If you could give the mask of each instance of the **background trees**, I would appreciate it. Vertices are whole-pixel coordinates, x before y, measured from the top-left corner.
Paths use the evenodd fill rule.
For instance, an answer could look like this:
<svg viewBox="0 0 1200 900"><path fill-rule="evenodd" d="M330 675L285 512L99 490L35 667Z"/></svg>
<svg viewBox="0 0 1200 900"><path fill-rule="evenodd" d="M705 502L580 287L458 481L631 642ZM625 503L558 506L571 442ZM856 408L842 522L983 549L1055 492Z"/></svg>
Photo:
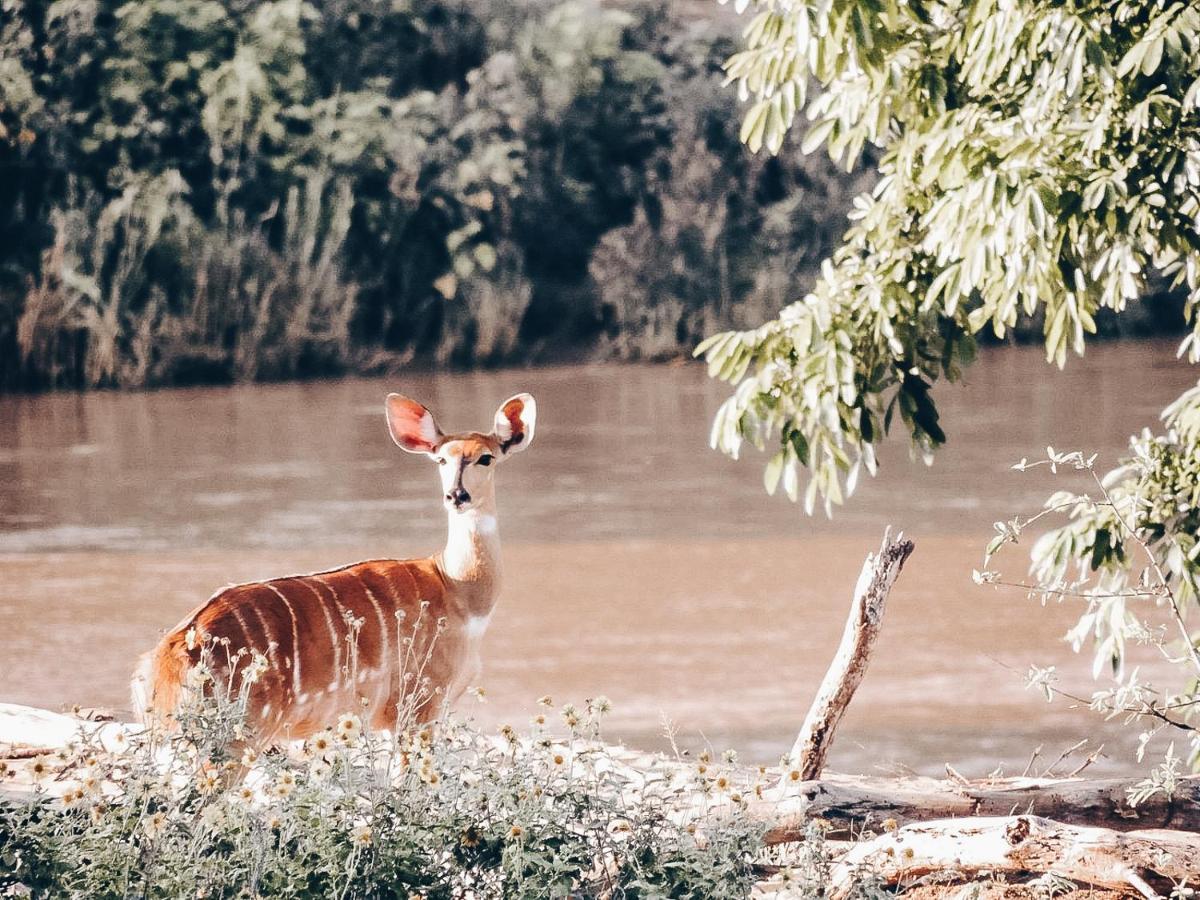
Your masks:
<svg viewBox="0 0 1200 900"><path fill-rule="evenodd" d="M617 11L588 0L553 4L508 0L479 4L454 0L217 2L213 0L7 0L0 26L0 386L119 385L286 377L348 370L379 371L417 360L463 365L583 355L642 357L678 353L711 328L745 325L779 306L779 289L822 255L841 226L853 179L796 153L758 160L741 150L719 64L733 47L721 26L686 20L650 4ZM784 214L815 191L823 198L803 217Z"/></svg>

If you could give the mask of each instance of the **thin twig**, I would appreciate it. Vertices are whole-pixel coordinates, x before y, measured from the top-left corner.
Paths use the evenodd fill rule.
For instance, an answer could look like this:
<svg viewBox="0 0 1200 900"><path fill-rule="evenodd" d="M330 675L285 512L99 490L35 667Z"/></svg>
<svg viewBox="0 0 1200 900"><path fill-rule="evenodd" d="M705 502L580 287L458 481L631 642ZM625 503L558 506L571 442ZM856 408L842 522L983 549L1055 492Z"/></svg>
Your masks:
<svg viewBox="0 0 1200 900"><path fill-rule="evenodd" d="M1108 711L1115 713L1124 713L1145 716L1157 719L1167 725L1189 732L1200 733L1200 728L1171 718L1151 703L1143 703L1141 707L1128 707L1114 708ZM1093 705L1091 701L1051 685L1045 685L1046 689L1057 695L1085 705L1089 708Z"/></svg>
<svg viewBox="0 0 1200 900"><path fill-rule="evenodd" d="M1047 587L1020 581L1007 581L998 579L982 582L989 586L1017 588L1025 590L1030 594L1052 595L1064 598L1086 600L1123 598L1128 599L1163 599L1165 595L1164 591L1158 590L1141 590L1132 588L1126 590L1103 593L1089 591Z"/></svg>
<svg viewBox="0 0 1200 900"><path fill-rule="evenodd" d="M1066 775L1065 778L1073 778L1079 775L1087 768L1096 762L1102 754L1104 746L1102 743L1078 766Z"/></svg>
<svg viewBox="0 0 1200 900"><path fill-rule="evenodd" d="M1170 711L1200 704L1200 698L1193 700L1158 706L1144 702L1141 707L1133 707L1125 706L1108 710L1107 712L1140 715L1154 718L1166 724L1185 731L1200 733L1200 728L1168 717L1166 713ZM1040 687L1054 695L1079 703L1085 708L1092 709L1093 701L1066 691L1051 684L1041 684ZM1015 668L993 657L989 657L994 663L1015 674L1022 675Z"/></svg>
<svg viewBox="0 0 1200 900"><path fill-rule="evenodd" d="M1021 777L1025 777L1029 775L1032 770L1033 764L1040 755L1043 749L1043 745L1038 745L1031 754L1030 758L1023 771Z"/></svg>
<svg viewBox="0 0 1200 900"><path fill-rule="evenodd" d="M1084 738L1062 752L1043 772L1043 777L1053 777L1053 768L1073 753L1082 747L1087 743L1088 739Z"/></svg>
<svg viewBox="0 0 1200 900"><path fill-rule="evenodd" d="M1173 616L1197 673L1200 673L1200 651L1193 642L1174 593L1170 588L1168 579L1155 555L1134 527L1127 523L1102 481L1092 468L1088 470L1107 501L1112 507L1116 520L1128 534L1143 550L1163 588Z"/></svg>

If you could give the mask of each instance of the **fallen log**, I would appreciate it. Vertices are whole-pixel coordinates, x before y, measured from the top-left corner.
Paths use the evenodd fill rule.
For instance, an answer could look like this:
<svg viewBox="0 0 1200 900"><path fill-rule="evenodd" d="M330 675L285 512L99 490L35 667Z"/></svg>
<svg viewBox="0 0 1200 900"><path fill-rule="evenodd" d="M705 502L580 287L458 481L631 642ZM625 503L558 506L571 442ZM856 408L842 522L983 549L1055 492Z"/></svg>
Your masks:
<svg viewBox="0 0 1200 900"><path fill-rule="evenodd" d="M901 825L938 819L1033 814L1070 824L1099 826L1118 831L1158 828L1200 831L1200 775L1181 778L1171 799L1159 794L1131 808L1126 797L1139 778L1083 779L1009 778L966 783L922 777L900 778L857 777L831 774L818 781L796 783L785 796L769 796L755 806L752 814L770 823L766 838L771 845L803 839L808 820L819 817L833 826L833 834L855 833L865 826L876 828L889 819Z"/></svg>
<svg viewBox="0 0 1200 900"><path fill-rule="evenodd" d="M1006 876L1052 874L1089 885L1126 891L1132 888L1147 897L1158 897L1157 890L1171 891L1175 886L1194 882L1200 870L1200 835L1173 831L1136 831L1121 833L1110 829L1067 825L1040 817L1023 815L929 822L907 826L850 848L834 867L831 882L834 897L845 897L867 872L891 886L933 873L955 873L967 881L986 873Z"/></svg>

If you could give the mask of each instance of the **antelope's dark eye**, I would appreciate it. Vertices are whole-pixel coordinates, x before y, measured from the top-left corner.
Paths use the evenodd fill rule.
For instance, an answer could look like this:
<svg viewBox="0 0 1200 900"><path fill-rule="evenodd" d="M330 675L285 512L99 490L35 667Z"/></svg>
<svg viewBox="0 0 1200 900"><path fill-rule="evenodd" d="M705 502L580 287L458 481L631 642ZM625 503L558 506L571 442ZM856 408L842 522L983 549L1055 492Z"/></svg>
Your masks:
<svg viewBox="0 0 1200 900"><path fill-rule="evenodd" d="M489 466L493 461L493 456L488 454L484 454L477 460L477 464L483 466Z"/></svg>

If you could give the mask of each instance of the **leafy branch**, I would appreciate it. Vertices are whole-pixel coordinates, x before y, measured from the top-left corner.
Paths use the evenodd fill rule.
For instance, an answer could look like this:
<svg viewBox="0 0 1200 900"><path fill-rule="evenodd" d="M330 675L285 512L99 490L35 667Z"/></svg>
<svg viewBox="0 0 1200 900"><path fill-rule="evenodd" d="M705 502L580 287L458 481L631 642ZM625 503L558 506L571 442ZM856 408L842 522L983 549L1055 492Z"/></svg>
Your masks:
<svg viewBox="0 0 1200 900"><path fill-rule="evenodd" d="M742 50L727 60L727 79L749 103L741 135L752 150L776 151L802 114L811 122L803 148L825 147L833 159L852 167L869 145L879 173L875 188L857 199L843 243L825 263L810 293L758 329L714 335L697 348L713 376L737 386L713 422L712 444L735 458L746 441L759 448L776 443L763 477L768 492L780 485L811 512L820 498L827 512L853 491L862 470L874 473L874 448L898 420L925 461L946 440L930 390L938 379L954 380L974 356L976 336L986 328L1001 338L1023 318L1042 316L1047 359L1062 367L1069 352L1081 354L1101 308L1120 313L1144 293L1151 275L1159 272L1188 294L1186 317L1200 329L1194 312L1200 298L1200 85L1200 11L1193 4L1024 0L1003 6L977 0L907 3L897 0L739 1L739 11L754 7ZM1194 362L1200 359L1200 339L1194 331L1180 349ZM810 471L802 490L800 468Z"/></svg>

